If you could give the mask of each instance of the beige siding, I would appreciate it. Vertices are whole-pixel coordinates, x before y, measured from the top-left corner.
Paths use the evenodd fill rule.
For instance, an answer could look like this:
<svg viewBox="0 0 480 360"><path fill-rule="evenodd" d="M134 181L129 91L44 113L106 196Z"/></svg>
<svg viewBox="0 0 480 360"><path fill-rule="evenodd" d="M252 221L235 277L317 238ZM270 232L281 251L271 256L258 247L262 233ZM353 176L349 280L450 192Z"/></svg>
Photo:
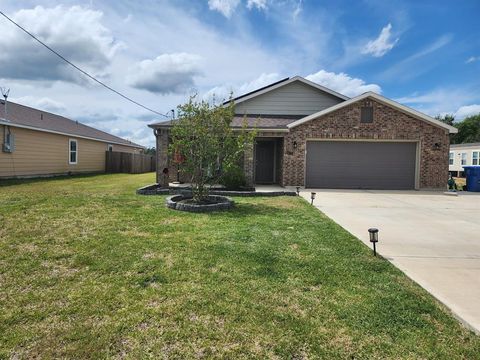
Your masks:
<svg viewBox="0 0 480 360"><path fill-rule="evenodd" d="M451 147L449 152L454 154L453 158L454 162L453 165L449 165L449 171L464 171L463 166L473 165L473 152L477 152L480 157L480 146L465 146ZM462 165L462 154L466 154L466 163ZM476 165L480 165L478 162Z"/></svg>
<svg viewBox="0 0 480 360"><path fill-rule="evenodd" d="M6 153L0 150L0 177L10 177L44 175L87 172L101 172L105 171L105 153L107 149L107 143L73 137L13 127L10 127L12 133L15 137L15 151L12 153ZM73 139L77 140L78 151L77 164L69 164L69 139ZM113 151L132 152L139 152L139 150L131 147L113 144ZM1 140L3 144L4 126L0 127Z"/></svg>
<svg viewBox="0 0 480 360"><path fill-rule="evenodd" d="M337 104L344 101L332 95L307 85L299 81L296 81L279 88L245 101L236 105L235 113L240 114L261 114L284 115L309 115Z"/></svg>

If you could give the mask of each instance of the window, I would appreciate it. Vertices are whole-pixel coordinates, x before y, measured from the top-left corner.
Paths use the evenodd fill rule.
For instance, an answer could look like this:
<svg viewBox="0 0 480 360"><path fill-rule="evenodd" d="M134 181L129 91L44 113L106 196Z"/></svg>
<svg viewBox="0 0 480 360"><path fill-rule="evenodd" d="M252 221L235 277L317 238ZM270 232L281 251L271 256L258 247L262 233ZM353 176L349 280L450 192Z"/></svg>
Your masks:
<svg viewBox="0 0 480 360"><path fill-rule="evenodd" d="M473 151L472 156L472 165L479 165L479 159L480 151Z"/></svg>
<svg viewBox="0 0 480 360"><path fill-rule="evenodd" d="M108 144L107 147L107 151L111 151L109 152L113 151L113 145L112 144Z"/></svg>
<svg viewBox="0 0 480 360"><path fill-rule="evenodd" d="M461 165L467 165L467 153L461 153Z"/></svg>
<svg viewBox="0 0 480 360"><path fill-rule="evenodd" d="M77 164L78 158L78 147L77 140L71 139L69 141L69 164Z"/></svg>
<svg viewBox="0 0 480 360"><path fill-rule="evenodd" d="M449 165L453 165L454 163L454 152L450 152L449 155Z"/></svg>
<svg viewBox="0 0 480 360"><path fill-rule="evenodd" d="M361 107L361 123L372 123L373 121L373 107L371 106L363 106L365 107Z"/></svg>

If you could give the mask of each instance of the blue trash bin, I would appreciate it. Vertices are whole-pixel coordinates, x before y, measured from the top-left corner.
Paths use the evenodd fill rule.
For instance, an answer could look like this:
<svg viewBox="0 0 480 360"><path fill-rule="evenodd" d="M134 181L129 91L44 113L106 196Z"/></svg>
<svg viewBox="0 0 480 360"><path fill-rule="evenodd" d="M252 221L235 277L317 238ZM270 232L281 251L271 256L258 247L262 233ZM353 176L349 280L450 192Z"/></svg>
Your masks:
<svg viewBox="0 0 480 360"><path fill-rule="evenodd" d="M465 174L466 180L466 190L472 192L480 192L480 166L463 166Z"/></svg>

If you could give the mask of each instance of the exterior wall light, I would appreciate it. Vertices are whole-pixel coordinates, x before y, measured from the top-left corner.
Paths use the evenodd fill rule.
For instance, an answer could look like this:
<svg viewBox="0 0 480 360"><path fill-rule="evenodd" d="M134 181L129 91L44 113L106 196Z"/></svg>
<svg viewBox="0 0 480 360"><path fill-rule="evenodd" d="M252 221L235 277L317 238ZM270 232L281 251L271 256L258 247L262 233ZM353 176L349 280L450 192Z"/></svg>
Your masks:
<svg viewBox="0 0 480 360"><path fill-rule="evenodd" d="M313 205L313 202L315 198L316 194L315 192L311 192L311 205Z"/></svg>
<svg viewBox="0 0 480 360"><path fill-rule="evenodd" d="M300 186L296 186L296 190L297 196L299 195L300 191Z"/></svg>
<svg viewBox="0 0 480 360"><path fill-rule="evenodd" d="M296 150L298 146L298 145L297 141L293 141L293 146L294 150Z"/></svg>
<svg viewBox="0 0 480 360"><path fill-rule="evenodd" d="M378 229L374 228L369 228L371 229L368 229L370 240L370 241L373 245L373 251L375 257L376 255L376 244L378 241Z"/></svg>

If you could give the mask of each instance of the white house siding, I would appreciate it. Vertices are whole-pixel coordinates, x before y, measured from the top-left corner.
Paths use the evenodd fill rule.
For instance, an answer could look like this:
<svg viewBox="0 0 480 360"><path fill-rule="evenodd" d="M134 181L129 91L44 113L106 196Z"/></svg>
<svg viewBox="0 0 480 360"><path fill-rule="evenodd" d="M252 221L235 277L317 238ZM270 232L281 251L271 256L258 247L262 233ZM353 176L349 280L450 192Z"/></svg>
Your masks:
<svg viewBox="0 0 480 360"><path fill-rule="evenodd" d="M453 154L453 164L449 164L449 172L464 172L463 166L469 165L480 165L480 143L476 143L474 144L458 144L450 146L450 154ZM464 155L466 163L462 165L462 154L466 154ZM474 151L478 159L475 164L474 161Z"/></svg>
<svg viewBox="0 0 480 360"><path fill-rule="evenodd" d="M259 114L282 115L309 115L337 104L343 101L343 100L325 92L307 85L299 81L295 81L291 83L235 105L235 112L238 114Z"/></svg>

